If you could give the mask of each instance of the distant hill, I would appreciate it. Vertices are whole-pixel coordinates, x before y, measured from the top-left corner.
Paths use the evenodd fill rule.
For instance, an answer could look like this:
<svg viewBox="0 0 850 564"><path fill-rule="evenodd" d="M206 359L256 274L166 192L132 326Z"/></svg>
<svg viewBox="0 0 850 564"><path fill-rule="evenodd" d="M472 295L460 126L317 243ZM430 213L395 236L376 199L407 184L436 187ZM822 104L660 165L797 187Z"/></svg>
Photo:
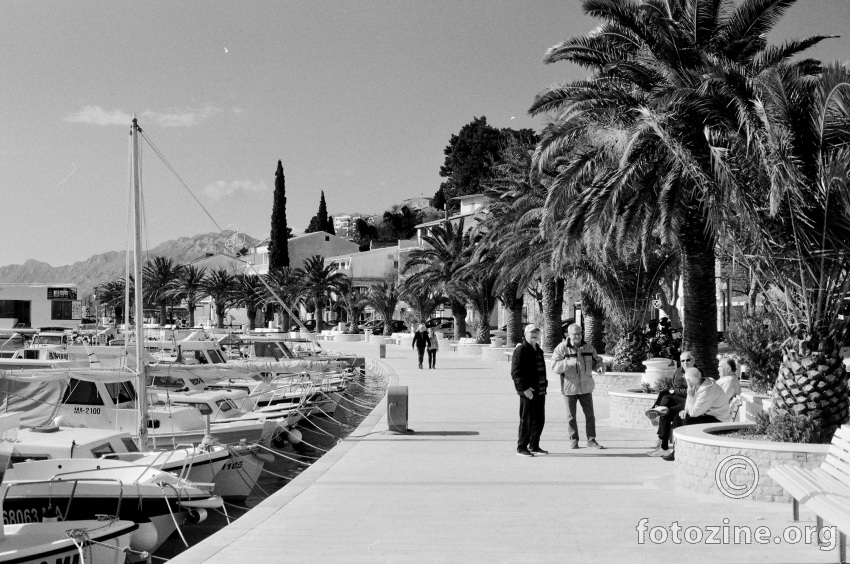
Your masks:
<svg viewBox="0 0 850 564"><path fill-rule="evenodd" d="M20 265L15 264L0 267L0 282L7 283L73 283L78 285L78 295L82 298L91 294L96 285L124 277L126 257L124 251L114 251L92 256L86 260L69 265L54 267L46 263L31 259ZM177 264L187 264L206 257L210 253L214 254L224 252L232 234L229 230L218 233L209 233L167 241L147 252L148 257L160 256L173 259ZM240 244L244 235L244 247L253 246L258 240L240 233Z"/></svg>

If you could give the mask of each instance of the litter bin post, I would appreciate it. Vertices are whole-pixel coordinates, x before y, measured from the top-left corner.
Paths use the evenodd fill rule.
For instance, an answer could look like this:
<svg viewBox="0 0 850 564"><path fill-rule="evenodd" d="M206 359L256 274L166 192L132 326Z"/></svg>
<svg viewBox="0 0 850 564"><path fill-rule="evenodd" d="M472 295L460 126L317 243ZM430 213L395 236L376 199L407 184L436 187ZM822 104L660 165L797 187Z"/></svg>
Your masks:
<svg viewBox="0 0 850 564"><path fill-rule="evenodd" d="M408 386L389 386L387 389L387 407L388 431L392 433L408 433L412 432L408 427Z"/></svg>

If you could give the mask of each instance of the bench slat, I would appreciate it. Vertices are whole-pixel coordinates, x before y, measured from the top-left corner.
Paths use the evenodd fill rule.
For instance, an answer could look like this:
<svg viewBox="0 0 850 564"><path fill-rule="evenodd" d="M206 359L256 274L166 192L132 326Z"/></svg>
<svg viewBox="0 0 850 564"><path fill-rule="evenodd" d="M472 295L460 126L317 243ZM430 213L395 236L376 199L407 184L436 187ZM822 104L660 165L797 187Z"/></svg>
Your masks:
<svg viewBox="0 0 850 564"><path fill-rule="evenodd" d="M825 519L840 530L846 534L850 532L850 509L846 504L848 500L845 498L838 498L831 496L818 495L810 499L805 505L806 507Z"/></svg>

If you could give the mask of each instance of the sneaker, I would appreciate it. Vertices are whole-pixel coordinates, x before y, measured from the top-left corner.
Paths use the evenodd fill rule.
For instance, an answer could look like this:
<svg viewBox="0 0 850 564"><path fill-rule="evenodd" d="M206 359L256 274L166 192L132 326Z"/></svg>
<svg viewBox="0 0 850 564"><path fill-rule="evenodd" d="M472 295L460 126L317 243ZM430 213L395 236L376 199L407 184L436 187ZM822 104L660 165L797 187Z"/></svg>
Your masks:
<svg viewBox="0 0 850 564"><path fill-rule="evenodd" d="M517 455L519 456L530 457L534 457L534 453L533 455L529 450L525 449L520 449L522 450L517 450Z"/></svg>
<svg viewBox="0 0 850 564"><path fill-rule="evenodd" d="M651 408L644 413L650 420L654 420L658 418L666 412L666 407L664 412L661 411L662 408Z"/></svg>
<svg viewBox="0 0 850 564"><path fill-rule="evenodd" d="M587 448L602 449L604 449L604 447L597 443L595 439L589 439L587 443Z"/></svg>
<svg viewBox="0 0 850 564"><path fill-rule="evenodd" d="M647 452L647 456L654 457L662 457L666 456L673 451L670 449L664 449L660 447Z"/></svg>
<svg viewBox="0 0 850 564"><path fill-rule="evenodd" d="M668 461L674 461L675 459L675 453L672 449L667 455L663 456L662 457L663 460Z"/></svg>
<svg viewBox="0 0 850 564"><path fill-rule="evenodd" d="M530 447L529 452L535 455L545 455L549 454L549 452L539 447L534 447L536 448L531 448Z"/></svg>
<svg viewBox="0 0 850 564"><path fill-rule="evenodd" d="M572 441L570 445L570 448L573 449L580 449L578 441Z"/></svg>

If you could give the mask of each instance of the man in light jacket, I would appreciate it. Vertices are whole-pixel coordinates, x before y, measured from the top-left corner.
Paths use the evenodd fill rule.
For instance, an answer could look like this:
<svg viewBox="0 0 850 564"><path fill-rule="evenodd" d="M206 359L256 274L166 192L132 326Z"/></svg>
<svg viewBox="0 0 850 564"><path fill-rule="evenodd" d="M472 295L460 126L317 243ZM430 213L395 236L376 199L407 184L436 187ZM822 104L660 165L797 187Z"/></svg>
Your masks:
<svg viewBox="0 0 850 564"><path fill-rule="evenodd" d="M569 434L573 450L579 448L579 439L576 404L580 404L586 420L587 448L604 448L596 442L595 420L592 393L594 389L593 371L598 368L604 375L604 363L592 346L584 342L582 326L572 323L567 330L567 339L558 345L553 352L551 362L552 370L561 375L561 391L564 396L568 414Z"/></svg>
<svg viewBox="0 0 850 564"><path fill-rule="evenodd" d="M673 429L683 426L695 424L730 421L729 401L723 388L711 378L703 376L697 368L686 368L685 376L688 386L686 403L684 408L675 418L672 425ZM668 461L675 461L675 449L661 459Z"/></svg>

